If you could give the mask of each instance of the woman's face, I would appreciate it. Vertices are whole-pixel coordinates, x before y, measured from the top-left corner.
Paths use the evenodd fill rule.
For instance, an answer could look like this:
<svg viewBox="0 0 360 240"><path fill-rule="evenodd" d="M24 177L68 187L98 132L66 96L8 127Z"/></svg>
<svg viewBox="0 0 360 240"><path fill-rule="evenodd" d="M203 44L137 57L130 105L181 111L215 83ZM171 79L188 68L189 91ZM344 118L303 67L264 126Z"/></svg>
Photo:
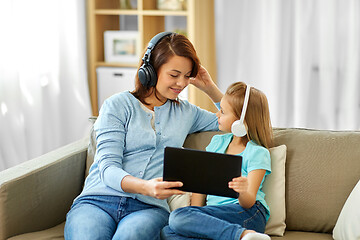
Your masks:
<svg viewBox="0 0 360 240"><path fill-rule="evenodd" d="M226 95L225 94L220 103L220 109L216 114L217 118L218 116L219 130L226 132L231 132L231 127L233 123L235 120L239 120L234 113L230 103L229 100L229 96Z"/></svg>
<svg viewBox="0 0 360 240"><path fill-rule="evenodd" d="M156 85L156 89L160 95L158 97L164 102L168 99L173 100L177 98L180 93L185 87L189 85L190 81L190 76L192 69L192 64L191 60L185 57L177 56L175 55L169 59L169 61L161 66L158 73L158 80Z"/></svg>

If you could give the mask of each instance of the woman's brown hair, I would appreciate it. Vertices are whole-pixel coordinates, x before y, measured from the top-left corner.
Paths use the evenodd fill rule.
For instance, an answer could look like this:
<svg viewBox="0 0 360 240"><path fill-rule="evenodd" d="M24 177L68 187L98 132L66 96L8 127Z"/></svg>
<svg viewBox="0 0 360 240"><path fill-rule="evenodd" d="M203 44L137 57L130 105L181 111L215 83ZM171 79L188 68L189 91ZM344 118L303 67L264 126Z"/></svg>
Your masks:
<svg viewBox="0 0 360 240"><path fill-rule="evenodd" d="M269 148L273 146L273 135L270 117L268 102L266 97L264 93L257 89L251 86L250 92L249 99L244 121L247 126L248 132L248 136L243 137L253 141L262 146ZM247 85L242 82L237 82L230 85L224 95L228 96L235 115L240 119L243 104L244 104L245 93Z"/></svg>
<svg viewBox="0 0 360 240"><path fill-rule="evenodd" d="M196 77L197 74L200 67L200 61L198 57L195 49L191 42L183 35L174 33L168 36L167 36L160 40L154 48L151 53L150 63L154 68L157 74L162 65L167 63L171 57L176 56L186 57L191 60L192 64L192 69L190 77ZM148 88L142 85L139 79L138 74L136 74L135 81L135 89L132 93L135 97L139 99L142 103L147 104L144 99L149 96L154 92L156 97L156 86ZM140 67L145 63L141 59L137 73ZM145 49L143 54L145 53L146 49Z"/></svg>

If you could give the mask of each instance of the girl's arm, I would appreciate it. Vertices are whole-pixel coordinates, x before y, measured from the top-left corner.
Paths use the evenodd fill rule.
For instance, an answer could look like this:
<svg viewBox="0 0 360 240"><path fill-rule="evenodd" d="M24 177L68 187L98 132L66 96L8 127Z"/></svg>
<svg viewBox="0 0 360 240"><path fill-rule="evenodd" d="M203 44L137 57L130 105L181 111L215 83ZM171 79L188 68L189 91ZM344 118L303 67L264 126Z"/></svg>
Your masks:
<svg viewBox="0 0 360 240"><path fill-rule="evenodd" d="M206 195L204 194L196 193L192 193L191 196L191 200L190 205L193 206L198 206L200 207L205 206Z"/></svg>
<svg viewBox="0 0 360 240"><path fill-rule="evenodd" d="M256 200L256 196L259 189L261 183L266 172L266 170L260 169L250 171L247 177L241 177L235 178L230 182L229 183L229 188L231 188L235 191L239 193L239 197L238 200L240 205L245 208L251 208L254 204Z"/></svg>
<svg viewBox="0 0 360 240"><path fill-rule="evenodd" d="M191 206L205 206L206 195L204 194L192 193L191 198Z"/></svg>
<svg viewBox="0 0 360 240"><path fill-rule="evenodd" d="M221 101L221 99L223 96L223 94L216 85L213 81L210 75L206 69L202 66L201 65L196 78L191 78L190 83L192 84L207 94L212 100L212 101L216 103Z"/></svg>

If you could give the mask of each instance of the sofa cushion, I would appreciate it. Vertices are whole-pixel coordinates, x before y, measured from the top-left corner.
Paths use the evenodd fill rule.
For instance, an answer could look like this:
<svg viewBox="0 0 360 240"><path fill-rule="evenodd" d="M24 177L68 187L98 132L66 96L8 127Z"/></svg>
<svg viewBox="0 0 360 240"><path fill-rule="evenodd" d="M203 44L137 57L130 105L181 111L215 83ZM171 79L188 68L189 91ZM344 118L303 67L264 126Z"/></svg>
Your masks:
<svg viewBox="0 0 360 240"><path fill-rule="evenodd" d="M333 239L337 240L360 239L360 209L359 205L360 201L360 179L357 184L347 199L345 204L342 209L334 229L333 234Z"/></svg>
<svg viewBox="0 0 360 240"><path fill-rule="evenodd" d="M185 207L190 205L191 197L191 193L188 192L182 195L174 195L168 198L167 200L168 206L169 204L170 211L173 211L178 208Z"/></svg>
<svg viewBox="0 0 360 240"><path fill-rule="evenodd" d="M360 150L359 146L360 140L360 132L356 131L329 131L302 129L275 129L274 133L275 145L287 144L286 167L286 230L332 233L334 226L347 197L359 179L360 173L360 160L359 162Z"/></svg>
<svg viewBox="0 0 360 240"><path fill-rule="evenodd" d="M286 145L279 145L281 146L274 147L270 149L271 163L271 174L266 176L266 180L264 181L263 190L265 194L265 199L270 209L270 217L266 225L265 233L269 235L276 236L283 236L286 227L285 220L286 213L285 206L285 173L286 151Z"/></svg>

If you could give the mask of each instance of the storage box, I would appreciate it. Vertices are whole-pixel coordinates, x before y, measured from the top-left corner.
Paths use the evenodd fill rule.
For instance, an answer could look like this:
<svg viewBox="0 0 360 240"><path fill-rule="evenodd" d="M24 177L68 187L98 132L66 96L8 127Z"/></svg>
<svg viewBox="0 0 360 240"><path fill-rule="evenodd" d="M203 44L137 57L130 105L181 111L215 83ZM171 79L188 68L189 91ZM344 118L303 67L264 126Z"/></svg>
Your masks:
<svg viewBox="0 0 360 240"><path fill-rule="evenodd" d="M98 67L96 70L97 74L98 94L98 104L100 108L105 99L116 93L128 90L129 91L134 90L135 86L135 77L137 72L137 68L128 68L106 67Z"/></svg>

